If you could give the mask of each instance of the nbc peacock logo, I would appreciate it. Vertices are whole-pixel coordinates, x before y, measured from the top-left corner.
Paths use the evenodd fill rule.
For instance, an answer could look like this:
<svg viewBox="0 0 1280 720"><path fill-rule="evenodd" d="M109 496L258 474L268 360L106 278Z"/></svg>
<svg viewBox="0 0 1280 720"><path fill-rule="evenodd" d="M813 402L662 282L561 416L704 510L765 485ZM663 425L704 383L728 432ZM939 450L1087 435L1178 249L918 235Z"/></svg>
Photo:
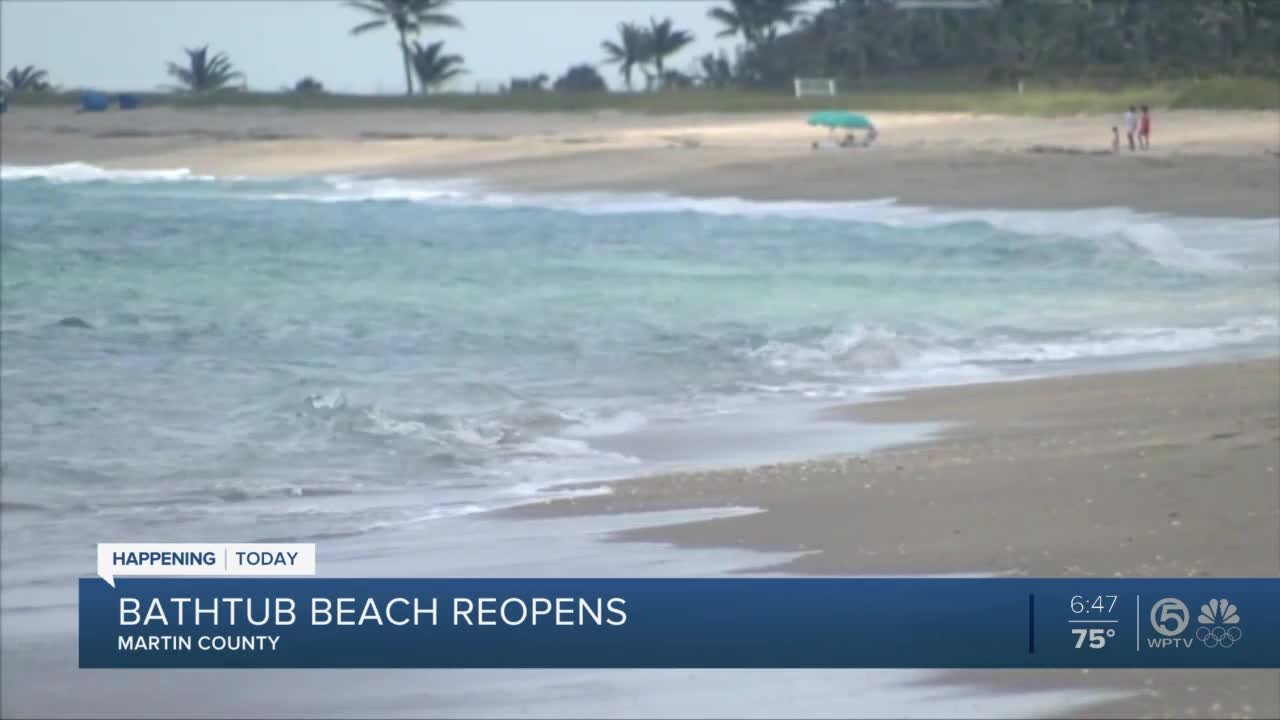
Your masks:
<svg viewBox="0 0 1280 720"><path fill-rule="evenodd" d="M1242 638L1243 633L1239 625L1241 621L1237 606L1231 603L1225 598L1210 600L1201 606L1198 618L1200 626L1195 633L1195 637L1208 648L1230 648Z"/></svg>

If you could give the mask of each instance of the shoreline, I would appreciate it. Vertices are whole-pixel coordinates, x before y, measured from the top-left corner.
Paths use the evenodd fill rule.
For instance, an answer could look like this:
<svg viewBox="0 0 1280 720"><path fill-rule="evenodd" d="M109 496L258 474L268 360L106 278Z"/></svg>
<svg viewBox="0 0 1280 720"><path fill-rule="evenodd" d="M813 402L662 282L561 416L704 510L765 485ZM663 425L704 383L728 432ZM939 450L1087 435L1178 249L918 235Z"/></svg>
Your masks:
<svg viewBox="0 0 1280 720"><path fill-rule="evenodd" d="M1152 151L1111 154L1109 129L1116 119L1106 115L1042 118L954 113L876 113L881 138L868 150L813 151L810 145L827 134L804 124L804 113L702 113L683 116L649 116L619 112L571 113L472 113L429 111L287 111L278 109L221 107L198 110L157 108L125 114L79 114L52 108L13 108L0 126L0 154L8 165L49 165L75 161L116 169L188 169L197 174L255 177L342 174L398 179L476 179L496 188L528 192L659 192L697 198L734 197L748 200L830 202L896 199L898 203L944 209L1083 209L1126 206L1138 211L1209 217L1280 218L1280 140L1275 113L1263 111L1164 111L1158 116Z"/></svg>
<svg viewBox="0 0 1280 720"><path fill-rule="evenodd" d="M953 425L935 438L858 456L730 470L681 473L613 482L611 494L523 506L501 513L509 518L552 517L732 506L763 508L764 513L616 534L615 542L665 543L680 549L718 547L807 553L792 560L752 571L849 575L977 573L1049 577L1280 576L1280 355L1264 359L922 389L834 410L839 417L865 422L947 422ZM1014 693L1046 688L1128 692L1130 698L1065 713L1069 717L1207 716L1222 717L1273 717L1280 713L1280 677L1270 671L1125 671L959 671L946 673L944 682Z"/></svg>
<svg viewBox="0 0 1280 720"><path fill-rule="evenodd" d="M922 388L832 409L829 416L855 423L943 425L940 433L864 453L826 459L658 474L573 485L582 488L610 487L613 493L546 500L497 511L497 515L533 518L697 509L720 506L762 507L765 513L625 535L620 540L658 541L694 547L744 545L767 551L806 552L807 556L764 570L819 574L1007 572L1037 576L1280 576L1280 487L1247 483L1235 489L1258 495L1235 530L1252 532L1262 542L1242 543L1255 552L1232 555L1230 564L1166 557L1154 546L1182 533L1209 531L1208 524L1225 519L1232 504L1203 484L1198 495L1176 486L1198 471L1185 466L1189 458L1213 469L1213 460L1253 473L1249 480L1272 480L1280 465L1280 354L1264 358ZM844 542L855 529L846 524L810 541L749 541L778 533L768 511L804 516L859 511L855 506L823 511L812 498L849 494L861 503L893 505L895 513L919 513L922 526L936 525L944 503L981 490L995 506L960 508L975 515L996 515L1021 502L1008 494L1021 481L1033 486L1022 491L1054 492L1041 500L1078 497L1079 502L1058 510L1041 503L1041 516L1023 521L1025 533L1003 524L1002 533L1032 536L1075 523L1098 530L1124 531L1123 537L1077 537L1069 552L1090 552L1089 565L1058 561L1035 548L994 547L974 553L949 551L944 560L912 561L911 547L820 559L816 549L862 547ZM1072 485L1085 463L1095 463L1111 477L1129 477L1132 486ZM952 536L938 522L935 536L916 550L943 549L968 541L965 532ZM1196 523L1173 500L1212 502L1219 514ZM898 535L898 522L867 522L855 532L878 531L867 545ZM1136 492L1159 488L1140 517L1133 514ZM1105 538L1128 548L1123 556L1094 549ZM1041 479L1008 477L1032 462L1040 468ZM967 486L946 488L937 483L941 475L963 475ZM1108 511L1107 500L1123 502L1128 506ZM980 535L987 531L977 522L970 528ZM1156 468L1172 478L1154 478ZM1007 476L980 480L987 473ZM917 495L898 491L909 486Z"/></svg>

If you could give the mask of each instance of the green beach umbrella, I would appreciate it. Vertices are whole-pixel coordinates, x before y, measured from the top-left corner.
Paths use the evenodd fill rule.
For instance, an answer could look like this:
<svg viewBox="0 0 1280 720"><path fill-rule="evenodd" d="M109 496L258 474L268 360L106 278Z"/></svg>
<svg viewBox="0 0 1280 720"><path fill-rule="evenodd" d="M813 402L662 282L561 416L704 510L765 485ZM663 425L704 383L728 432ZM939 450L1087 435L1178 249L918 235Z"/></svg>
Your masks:
<svg viewBox="0 0 1280 720"><path fill-rule="evenodd" d="M870 130L874 127L870 120L864 115L847 111L822 111L812 114L808 119L809 125L833 128Z"/></svg>

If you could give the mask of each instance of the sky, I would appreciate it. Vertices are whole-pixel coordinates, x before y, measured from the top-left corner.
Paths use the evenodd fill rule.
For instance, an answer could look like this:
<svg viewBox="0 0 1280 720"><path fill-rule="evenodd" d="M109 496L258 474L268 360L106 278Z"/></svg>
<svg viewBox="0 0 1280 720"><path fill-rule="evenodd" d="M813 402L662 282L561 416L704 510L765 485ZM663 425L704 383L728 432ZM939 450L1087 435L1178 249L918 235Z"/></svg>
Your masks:
<svg viewBox="0 0 1280 720"><path fill-rule="evenodd" d="M171 82L165 72L166 62L185 59L183 48L210 45L212 51L226 51L253 90L277 90L311 74L333 92L404 92L403 70L393 30L377 30L355 37L348 32L366 16L336 0L0 0L0 65L5 71L16 65L46 68L52 82L65 88L90 87L106 91L152 90ZM511 79L546 72L554 79L572 64L603 61L600 43L617 35L617 23L667 17L696 36L696 42L669 61L668 67L688 71L698 55L723 48L731 52L733 41L714 37L720 26L707 17L707 10L725 1L704 0L456 0L449 10L463 22L464 29L432 29L422 40L444 39L446 50L464 55L469 73L449 87L459 91L492 90ZM621 85L615 65L599 68L612 87Z"/></svg>

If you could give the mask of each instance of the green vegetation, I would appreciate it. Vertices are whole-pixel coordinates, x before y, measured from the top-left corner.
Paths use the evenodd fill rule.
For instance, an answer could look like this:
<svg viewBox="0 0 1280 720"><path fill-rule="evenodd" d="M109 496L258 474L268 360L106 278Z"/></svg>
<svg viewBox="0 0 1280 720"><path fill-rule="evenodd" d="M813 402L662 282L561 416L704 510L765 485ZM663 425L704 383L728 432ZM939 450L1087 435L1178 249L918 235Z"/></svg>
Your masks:
<svg viewBox="0 0 1280 720"><path fill-rule="evenodd" d="M455 78L467 72L462 67L463 59L460 55L443 53L444 42L440 41L424 46L415 41L411 53L411 64L419 80L422 91L426 94Z"/></svg>
<svg viewBox="0 0 1280 720"><path fill-rule="evenodd" d="M1270 78L1242 77L1217 78L1189 86L1172 99L1170 106L1176 108L1206 108L1280 110L1280 82Z"/></svg>
<svg viewBox="0 0 1280 720"><path fill-rule="evenodd" d="M782 89L796 76L833 77L846 89L868 88L900 76L965 73L984 85L1018 91L1065 81L1102 86L1162 82L1227 75L1280 76L1280 1L1264 0L1005 0L988 9L950 10L932 8L903 9L886 0L837 0L809 16L795 21L795 30L770 40L766 30L741 30L750 39L737 59L735 74L742 82L757 87ZM736 17L747 9L774 5L773 0L733 0Z"/></svg>
<svg viewBox="0 0 1280 720"><path fill-rule="evenodd" d="M30 65L22 68L16 66L10 69L3 79L6 87L14 92L46 92L52 89L47 79L47 71Z"/></svg>
<svg viewBox="0 0 1280 720"><path fill-rule="evenodd" d="M299 93L220 92L201 95L176 95L165 93L136 93L146 106L189 108L222 106L233 107L277 107L300 110L399 109L427 109L464 112L513 111L546 112L619 111L652 114L723 112L808 112L830 109L851 109L859 111L927 111L1035 115L1114 112L1130 104L1146 104L1156 107L1210 107L1233 108L1260 107L1256 87L1268 81L1238 82L1236 86L1243 92L1252 87L1245 96L1209 97L1198 103L1196 85L1168 84L1123 88L1116 90L1073 89L1063 90L1029 90L1024 94L987 90L955 92L867 92L835 97L795 97L785 94L735 89L696 89L659 93L629 93L525 91L501 95L446 93L414 97ZM47 93L22 97L20 103L26 106L74 106L80 101L75 93Z"/></svg>
<svg viewBox="0 0 1280 720"><path fill-rule="evenodd" d="M646 91L654 90L655 82L658 88L671 88L692 87L694 79L677 71L667 70L668 58L678 53L694 41L694 36L690 32L676 29L670 17L660 21L652 17L648 27L632 22L625 22L618 25L618 41L606 40L600 44L606 55L604 64L617 64L628 92L632 89L632 71L638 67L646 77ZM651 74L647 68L650 64L654 67Z"/></svg>
<svg viewBox="0 0 1280 720"><path fill-rule="evenodd" d="M370 15L374 18L351 29L351 34L356 35L372 30L388 26L397 30L398 46L403 64L407 96L413 96L413 82L414 54L409 45L409 38L418 36L425 27L461 27L461 23L453 16L442 11L451 0L348 0L347 5Z"/></svg>
<svg viewBox="0 0 1280 720"><path fill-rule="evenodd" d="M311 76L305 76L294 84L292 92L308 94L320 94L325 92L323 84Z"/></svg>
<svg viewBox="0 0 1280 720"><path fill-rule="evenodd" d="M708 16L722 25L722 29L717 35L721 37L732 37L741 34L749 50L771 46L776 41L779 25L790 26L803 17L802 7L806 6L807 0L730 0L728 8L714 8L708 11ZM838 7L846 3L836 0L832 7Z"/></svg>
<svg viewBox="0 0 1280 720"><path fill-rule="evenodd" d="M583 64L569 68L564 75L555 82L553 89L558 93L584 93L603 94L608 90L604 80L599 74L594 67L588 64Z"/></svg>
<svg viewBox="0 0 1280 720"><path fill-rule="evenodd" d="M642 66L650 60L651 49L644 29L634 23L625 22L618 25L619 41L602 41L602 48L607 55L605 63L618 65L628 91L632 89L632 72L637 66Z"/></svg>
<svg viewBox="0 0 1280 720"><path fill-rule="evenodd" d="M207 45L200 48L184 50L188 56L185 64L170 62L167 67L167 73L181 84L174 88L184 92L206 93L231 89L231 83L236 80L244 80L243 74L235 70L225 53L217 53L209 55Z"/></svg>
<svg viewBox="0 0 1280 720"><path fill-rule="evenodd" d="M694 37L691 33L681 30L674 29L671 19L667 18L661 21L652 19L647 36L649 50L661 88L668 84L664 66L666 58L679 52L694 41Z"/></svg>

